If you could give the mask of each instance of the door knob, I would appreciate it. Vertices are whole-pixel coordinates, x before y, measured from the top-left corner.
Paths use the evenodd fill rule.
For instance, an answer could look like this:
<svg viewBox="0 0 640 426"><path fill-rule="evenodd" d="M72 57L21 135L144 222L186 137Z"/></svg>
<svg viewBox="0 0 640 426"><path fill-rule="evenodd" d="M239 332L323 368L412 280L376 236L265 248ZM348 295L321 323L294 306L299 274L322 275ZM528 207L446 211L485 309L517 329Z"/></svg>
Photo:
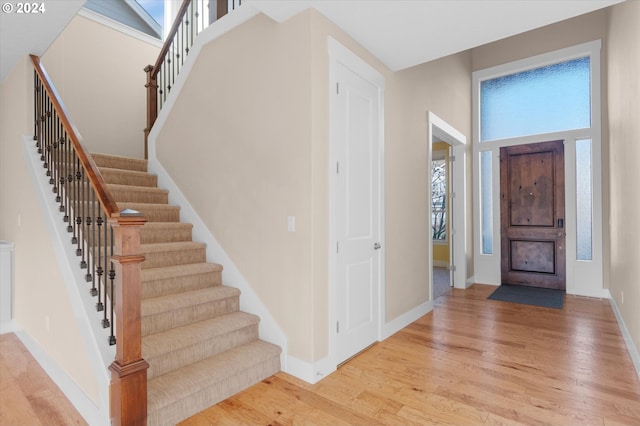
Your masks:
<svg viewBox="0 0 640 426"><path fill-rule="evenodd" d="M374 245L374 249L377 250L381 248L381 244L378 242L377 241Z"/></svg>

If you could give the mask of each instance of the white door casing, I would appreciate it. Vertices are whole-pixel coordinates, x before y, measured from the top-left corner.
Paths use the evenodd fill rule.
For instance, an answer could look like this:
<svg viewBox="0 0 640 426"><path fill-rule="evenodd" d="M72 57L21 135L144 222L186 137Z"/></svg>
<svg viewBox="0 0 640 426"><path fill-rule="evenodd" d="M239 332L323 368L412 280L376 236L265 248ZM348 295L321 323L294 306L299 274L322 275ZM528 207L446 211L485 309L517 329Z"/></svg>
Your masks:
<svg viewBox="0 0 640 426"><path fill-rule="evenodd" d="M331 129L330 154L330 179L331 229L330 258L331 296L330 332L334 337L333 353L337 365L380 339L382 311L382 291L384 279L383 206L382 94L384 81L378 73L337 43L330 41L330 125Z"/></svg>

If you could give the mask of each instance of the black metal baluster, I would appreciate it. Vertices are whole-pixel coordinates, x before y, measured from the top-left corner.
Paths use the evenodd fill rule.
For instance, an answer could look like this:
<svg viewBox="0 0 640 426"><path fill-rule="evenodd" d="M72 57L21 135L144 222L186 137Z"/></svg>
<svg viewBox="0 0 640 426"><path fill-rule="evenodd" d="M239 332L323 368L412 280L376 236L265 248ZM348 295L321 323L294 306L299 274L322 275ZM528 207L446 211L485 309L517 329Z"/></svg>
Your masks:
<svg viewBox="0 0 640 426"><path fill-rule="evenodd" d="M102 210L102 206L98 205L98 215L96 219L97 230L97 241L98 251L97 249L98 256L96 262L97 267L96 271L98 287L98 300L96 304L96 311L105 311L106 316L106 312L104 309L103 296L106 300L106 294L105 287L103 283L104 278L103 275L106 268L107 248L106 231L104 234L104 242L103 239L103 226L106 217ZM108 226L104 226L105 231ZM104 264L105 268L102 268Z"/></svg>
<svg viewBox="0 0 640 426"><path fill-rule="evenodd" d="M67 135L65 131L65 139L67 140L66 147L66 158L65 162L66 178L67 181L65 185L66 191L66 199L67 203L66 207L65 222L67 222L67 232L69 233L73 232L73 228L72 224L73 222L72 209L73 195L72 197L73 183L73 165L72 154L73 150Z"/></svg>
<svg viewBox="0 0 640 426"><path fill-rule="evenodd" d="M94 254L95 244L94 240L95 236L94 232L95 228L94 223L94 214L96 200L95 197L95 191L93 190L89 181L87 181L87 200L89 204L87 205L86 228L87 235L86 237L87 259L87 272L85 276L85 280L92 283L92 287L89 293L93 296L96 296L95 282L93 279L93 269L95 266L95 259Z"/></svg>
<svg viewBox="0 0 640 426"><path fill-rule="evenodd" d="M39 104L38 106L39 100L40 84L37 72L34 69L34 129L34 133L33 138L36 142L36 146L38 146L39 132L38 126L39 120L38 121Z"/></svg>
<svg viewBox="0 0 640 426"><path fill-rule="evenodd" d="M66 181L66 172L65 153L66 147L65 134L63 126L60 120L58 124L59 128L59 139L58 160L56 169L57 171L57 177L59 184L59 191L58 195L59 199L59 212L65 213L66 199L66 189L65 185Z"/></svg>
<svg viewBox="0 0 640 426"><path fill-rule="evenodd" d="M79 160L77 154L74 147L74 213L75 217L74 234L72 238L72 243L77 245L76 252L76 256L81 254L79 243L79 239L80 235L79 228L82 222L81 212L80 205L80 189L79 187L82 175L79 169Z"/></svg>
<svg viewBox="0 0 640 426"><path fill-rule="evenodd" d="M115 271L114 267L113 262L110 262L109 278L110 280L110 298L109 302L110 308L110 322L108 319L106 326L103 322L104 327L110 327L109 345L114 345L116 342L116 338L114 334L114 306L116 302L114 298L115 293L114 289L115 283ZM110 247L110 255L112 259L114 252L114 248L113 246L114 242L113 229L114 228L110 227L111 242Z"/></svg>
<svg viewBox="0 0 640 426"><path fill-rule="evenodd" d="M56 202L59 203L60 201L60 196L59 191L60 189L58 185L59 182L57 172L58 152L60 133L59 118L56 111L54 109L52 122L53 130L53 134L51 162L51 178L53 187L52 188L52 192L56 194Z"/></svg>
<svg viewBox="0 0 640 426"><path fill-rule="evenodd" d="M87 175L86 177L86 172L83 167L83 177L81 189L82 189L81 201L82 215L83 223L80 229L81 231L81 236L80 241L82 248L82 255L81 268L85 270L88 266L87 262L88 254L87 236L88 232L88 225L87 221L89 220L88 216L89 202L89 180Z"/></svg>

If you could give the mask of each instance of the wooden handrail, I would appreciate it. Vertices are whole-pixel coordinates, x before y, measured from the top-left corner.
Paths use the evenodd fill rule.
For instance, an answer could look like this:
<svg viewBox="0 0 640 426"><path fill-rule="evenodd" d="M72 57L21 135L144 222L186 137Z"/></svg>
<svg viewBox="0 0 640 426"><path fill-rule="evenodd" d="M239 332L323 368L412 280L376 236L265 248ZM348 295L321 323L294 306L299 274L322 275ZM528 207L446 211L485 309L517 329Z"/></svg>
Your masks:
<svg viewBox="0 0 640 426"><path fill-rule="evenodd" d="M92 157L89 155L82 142L82 138L76 126L71 120L67 111L59 95L48 74L41 63L39 57L34 55L29 55L32 61L35 69L45 89L49 94L51 101L53 107L57 113L72 143L80 161L87 174L88 179L95 190L99 201L108 217L112 218L116 218L120 216L120 211L115 201L106 188L106 184L99 170Z"/></svg>

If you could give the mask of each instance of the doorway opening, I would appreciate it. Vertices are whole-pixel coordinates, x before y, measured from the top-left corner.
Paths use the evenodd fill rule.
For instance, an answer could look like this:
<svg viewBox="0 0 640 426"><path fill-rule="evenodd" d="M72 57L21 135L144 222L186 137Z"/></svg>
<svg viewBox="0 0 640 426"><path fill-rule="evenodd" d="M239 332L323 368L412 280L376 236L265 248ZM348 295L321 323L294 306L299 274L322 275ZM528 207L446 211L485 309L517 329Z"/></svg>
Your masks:
<svg viewBox="0 0 640 426"><path fill-rule="evenodd" d="M451 253L453 244L451 237L451 224L452 210L450 201L451 185L450 163L451 159L451 145L434 137L432 142L431 177L431 216L432 252L433 266L432 270L433 284L433 296L434 300L450 291L453 281L452 272L452 257Z"/></svg>
<svg viewBox="0 0 640 426"><path fill-rule="evenodd" d="M444 294L452 288L466 288L466 225L465 221L466 185L465 163L466 159L466 137L432 112L428 112L429 182L429 218L430 222L429 267L430 272L429 287L430 301Z"/></svg>

